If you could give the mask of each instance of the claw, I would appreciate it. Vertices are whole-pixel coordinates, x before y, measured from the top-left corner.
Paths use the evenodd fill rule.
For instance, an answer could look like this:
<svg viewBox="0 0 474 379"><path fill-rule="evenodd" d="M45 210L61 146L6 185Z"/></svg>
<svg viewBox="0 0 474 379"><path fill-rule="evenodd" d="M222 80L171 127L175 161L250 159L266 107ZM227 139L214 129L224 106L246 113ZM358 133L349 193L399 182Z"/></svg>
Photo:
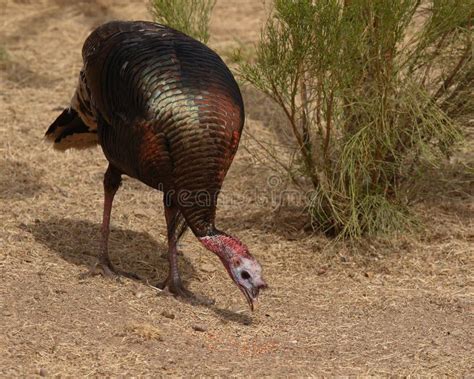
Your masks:
<svg viewBox="0 0 474 379"><path fill-rule="evenodd" d="M215 304L214 300L203 297L195 294L184 287L180 279L172 279L168 277L167 280L159 284L157 287L163 290L167 290L170 293L176 297L179 297L192 304L205 305L209 306Z"/></svg>
<svg viewBox="0 0 474 379"><path fill-rule="evenodd" d="M185 299L189 299L194 297L194 294L190 291L185 288L180 280L168 278L163 282L159 284L158 283L158 288L162 289L163 290L167 289L170 293L178 297L181 297Z"/></svg>

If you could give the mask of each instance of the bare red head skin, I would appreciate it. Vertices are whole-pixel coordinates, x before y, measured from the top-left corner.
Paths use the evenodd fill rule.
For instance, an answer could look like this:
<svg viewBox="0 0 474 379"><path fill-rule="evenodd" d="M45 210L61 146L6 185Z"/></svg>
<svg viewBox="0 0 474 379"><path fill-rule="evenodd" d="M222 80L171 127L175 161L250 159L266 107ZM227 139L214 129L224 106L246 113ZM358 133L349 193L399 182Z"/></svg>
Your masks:
<svg viewBox="0 0 474 379"><path fill-rule="evenodd" d="M242 292L246 298L249 305L252 311L254 310L254 302L258 297L260 289L265 289L267 285L262 277L262 268L255 258L250 254L247 247L237 239L224 233L219 232L213 235L210 235L199 238L202 244L209 250L215 253L221 260L227 271L232 279Z"/></svg>

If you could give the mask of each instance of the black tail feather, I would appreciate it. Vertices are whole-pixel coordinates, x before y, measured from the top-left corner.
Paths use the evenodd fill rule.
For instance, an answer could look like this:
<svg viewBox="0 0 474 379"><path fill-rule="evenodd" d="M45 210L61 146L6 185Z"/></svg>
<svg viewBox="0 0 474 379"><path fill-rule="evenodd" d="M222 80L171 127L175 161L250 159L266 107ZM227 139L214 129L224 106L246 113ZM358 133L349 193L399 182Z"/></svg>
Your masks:
<svg viewBox="0 0 474 379"><path fill-rule="evenodd" d="M69 148L77 148L79 149L91 147L98 144L97 134L97 130L91 128L84 123L80 117L77 111L71 108L66 108L49 127L45 134L46 139L54 143L54 148L61 150L65 150Z"/></svg>

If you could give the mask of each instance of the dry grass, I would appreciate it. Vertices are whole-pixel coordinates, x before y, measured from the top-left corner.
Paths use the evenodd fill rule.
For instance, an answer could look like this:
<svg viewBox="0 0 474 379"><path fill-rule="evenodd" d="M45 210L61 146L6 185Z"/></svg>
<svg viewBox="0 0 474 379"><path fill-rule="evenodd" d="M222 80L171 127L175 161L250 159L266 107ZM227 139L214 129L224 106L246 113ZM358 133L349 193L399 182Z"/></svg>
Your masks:
<svg viewBox="0 0 474 379"><path fill-rule="evenodd" d="M264 165L255 163L251 147L241 149L227 178L217 220L220 227L241 237L262 262L270 289L262 295L258 310L252 315L215 257L200 247L190 234L185 238L181 262L184 279L192 291L216 300L213 306L196 306L179 301L143 283L124 279L121 283L80 276L95 260L102 199L101 180L106 164L100 150L56 153L41 141L45 129L71 97L80 63L80 47L92 27L110 18L148 19L143 1L7 1L0 16L0 38L12 62L0 71L0 275L2 282L0 289L0 377L30 377L34 375L95 376L215 375L220 376L368 375L411 374L465 376L473 375L472 352L474 348L473 285L473 179L448 166L449 174L420 186L420 202L414 206L428 227L422 233L365 242L359 246L333 245L325 237L304 233L305 221L294 207L285 206L277 211L250 198L242 203L230 202L254 188L266 194L270 172ZM112 219L111 250L114 262L123 269L136 272L153 285L166 276L164 221L160 194L133 180L126 180L117 197ZM247 43L257 38L263 7L249 0L242 2L218 1L211 25L211 45L222 51L235 44L235 38ZM268 103L248 88L244 92L248 113L247 127L263 138L273 138ZM467 148L459 160L472 162L472 149ZM196 324L204 327L205 331L195 331Z"/></svg>

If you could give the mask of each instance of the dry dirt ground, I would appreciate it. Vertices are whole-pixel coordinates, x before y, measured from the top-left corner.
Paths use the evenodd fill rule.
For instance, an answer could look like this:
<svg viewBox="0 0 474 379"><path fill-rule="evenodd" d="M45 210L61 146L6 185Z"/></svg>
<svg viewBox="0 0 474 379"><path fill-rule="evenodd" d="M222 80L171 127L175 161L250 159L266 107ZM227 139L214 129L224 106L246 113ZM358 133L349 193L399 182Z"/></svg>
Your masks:
<svg viewBox="0 0 474 379"><path fill-rule="evenodd" d="M193 292L215 300L213 306L191 305L165 294L151 286L166 277L165 226L160 193L128 178L117 195L112 219L111 252L116 266L138 273L148 281L110 281L100 277L81 278L97 255L102 203L102 176L107 164L100 149L56 153L42 141L44 131L72 95L81 64L80 49L91 28L109 19L150 19L144 1L0 0L0 134L0 313L0 377L65 376L115 376L200 375L229 376L366 375L409 374L464 376L474 375L473 256L473 181L452 165L420 189L420 200L414 207L427 227L410 235L399 235L390 240L373 240L354 245L333 243L322 235L305 233L301 209L284 205L277 213L266 199L274 184L269 170L254 160L255 152L246 137L227 178L218 213L218 226L242 238L262 263L270 288L262 295L258 309L252 314L218 261L189 234L182 245L184 254L180 262L186 283ZM265 13L260 1L219 1L213 15L210 44L221 53L256 40ZM259 138L272 138L272 126L277 120L271 104L255 91L244 89L249 129Z"/></svg>

